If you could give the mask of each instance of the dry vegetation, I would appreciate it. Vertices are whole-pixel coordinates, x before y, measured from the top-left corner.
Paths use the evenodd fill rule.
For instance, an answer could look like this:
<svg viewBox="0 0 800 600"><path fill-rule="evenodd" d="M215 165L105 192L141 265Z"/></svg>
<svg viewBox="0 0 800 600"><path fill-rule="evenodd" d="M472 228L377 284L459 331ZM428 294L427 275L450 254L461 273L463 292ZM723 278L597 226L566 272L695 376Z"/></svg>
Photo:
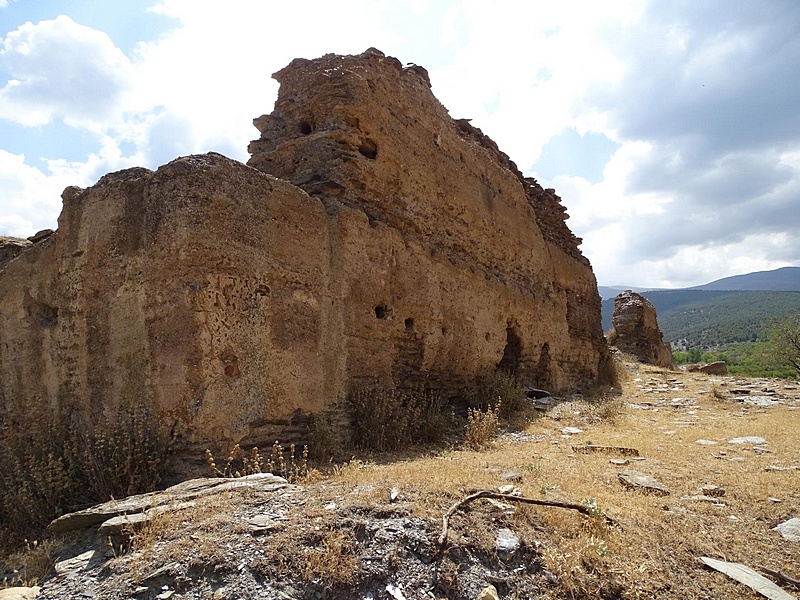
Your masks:
<svg viewBox="0 0 800 600"><path fill-rule="evenodd" d="M540 418L514 420L516 428L471 449L467 444L404 453L363 455L321 473L314 470L302 480L303 491L270 501L276 524L264 537L252 538L244 524L248 515L266 511L263 498L235 492L162 517L133 536L132 551L112 561L107 573L138 585L162 580L161 565L182 564L184 569L170 580L203 581L209 590L221 589L224 573L247 568L255 576L307 587L329 597L347 597L347 591L376 576L375 551L382 553L382 572L404 582L406 598L463 597L488 583L484 571L468 568L476 561L501 575L494 582L503 597L580 598L757 598L749 589L701 566L698 556L708 556L770 569L800 578L800 545L781 538L771 527L800 513L800 470L767 470L771 466L800 466L800 400L792 400L767 408L731 401L736 382L696 374L670 373L631 363L620 372L624 394L560 403ZM475 490L495 490L510 483L525 497L585 504L599 516L610 516L618 525L559 508L477 500L452 517L446 549L435 548L442 516L448 508ZM671 488L670 496L658 497L623 488L616 477L619 468L634 468L652 475ZM586 443L637 449L644 460L622 467L610 463L611 454L574 452L572 446ZM498 556L496 537L499 528L510 528L520 539L519 561L512 564ZM380 519L405 523L407 529L381 546L372 524ZM709 483L726 489L718 505L688 499ZM767 440L768 453L727 441L738 436L761 436ZM776 381L769 384L786 396L800 397L800 386ZM428 569L424 593L416 585L411 564ZM564 427L579 427L584 433L564 436ZM478 412L498 416L496 406Z"/></svg>

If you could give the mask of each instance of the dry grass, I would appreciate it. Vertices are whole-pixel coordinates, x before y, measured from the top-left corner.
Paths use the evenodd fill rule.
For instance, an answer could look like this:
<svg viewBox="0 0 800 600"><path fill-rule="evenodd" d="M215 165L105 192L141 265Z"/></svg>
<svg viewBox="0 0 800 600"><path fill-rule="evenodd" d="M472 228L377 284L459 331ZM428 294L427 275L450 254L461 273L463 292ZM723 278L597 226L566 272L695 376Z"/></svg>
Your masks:
<svg viewBox="0 0 800 600"><path fill-rule="evenodd" d="M282 477L291 482L297 482L306 478L309 473L308 458L308 447L304 446L300 453L294 444L290 444L288 455L281 444L276 440L273 445L268 456L262 455L258 447L252 447L246 451L242 449L238 443L230 451L223 465L218 466L210 449L206 449L205 458L211 472L212 476L227 477L241 477L257 473L271 473Z"/></svg>
<svg viewBox="0 0 800 600"><path fill-rule="evenodd" d="M786 405L764 409L715 401L713 393L714 380L702 375L665 372L641 367L640 372L631 374L623 396L606 405L595 401L566 403L525 430L541 442L498 442L482 453L466 448L380 466L354 462L336 472L333 479L347 486L370 485L383 497L396 486L411 500L415 514L429 518L439 517L452 502L477 489L495 489L504 483L499 475L509 470L522 473L521 492L525 495L591 501L621 524L623 529L609 528L600 522L553 508L529 507L516 509L520 537L541 542L546 566L558 578L559 585L542 597L706 598L717 597L748 597L741 586L703 568L696 557L706 555L772 568L798 578L797 548L770 529L780 521L800 514L800 488L797 484L798 471L767 472L768 465L800 465L800 410ZM623 488L616 478L619 468L609 463L610 455L574 453L571 445L587 443L636 448L646 460L626 466L651 474L669 486L673 493L667 497L650 496ZM725 487L724 508L680 498L698 494L705 483ZM742 436L763 436L772 452L761 454L746 446L729 445L726 440ZM567 425L584 428L584 433L569 440L559 431ZM697 401L671 406L672 400L688 397ZM719 442L712 446L697 444L700 439Z"/></svg>
<svg viewBox="0 0 800 600"><path fill-rule="evenodd" d="M629 375L621 394L606 401L591 400L560 403L543 417L528 424L519 437L503 437L477 451L465 445L420 456L379 455L349 461L306 483L296 502L287 499L281 528L258 542L258 558L247 566L259 575L278 581L302 581L312 586L346 589L362 574L356 530L370 510L398 510L389 500L393 488L402 494L402 510L427 522L435 533L446 510L471 492L505 486L504 473L517 473L514 484L524 496L585 503L615 520L620 527L607 526L603 520L552 507L518 505L504 512L486 500L478 500L452 518L448 550L440 559L436 592L446 598L465 575L458 558L467 554L496 555L494 533L502 525L512 529L526 548L537 548L534 560L525 567L535 572L549 571L554 584L542 588L540 598L642 598L706 600L713 598L756 598L746 588L702 567L697 557L705 555L744 563L755 568L762 565L799 578L797 544L784 540L770 528L800 512L799 471L766 471L768 465L800 466L800 403L763 408L714 399L713 389L720 382L701 374L670 373L630 363L624 368ZM134 535L131 552L117 560L114 570L145 582L159 566L178 560L221 570L238 568L248 538L241 511L242 503L262 503L239 492L197 502L196 506L164 516ZM645 460L625 466L650 474L670 487L672 494L662 498L628 490L619 483L612 455L575 453L573 444L584 444L636 448ZM705 483L724 487L723 507L681 498L699 493ZM742 436L763 436L771 453L759 453L750 446L730 444L729 439ZM583 433L567 438L561 431L568 426L583 428ZM700 439L717 442L713 445L697 444ZM395 565L405 560L398 552Z"/></svg>
<svg viewBox="0 0 800 600"><path fill-rule="evenodd" d="M348 404L352 417L353 443L362 450L383 451L399 450L415 444L440 441L450 426L450 416L445 412L443 399L430 390L418 389L411 390L389 389L377 387L357 387L348 394Z"/></svg>
<svg viewBox="0 0 800 600"><path fill-rule="evenodd" d="M81 420L67 410L55 410L36 402L19 404L25 408L5 415L0 425L0 442L2 466L0 470L0 528L5 531L0 536L0 544L8 549L27 537L35 537L53 519L76 507L155 489L170 448L160 436L153 415L144 407L123 407L91 420Z"/></svg>
<svg viewBox="0 0 800 600"><path fill-rule="evenodd" d="M26 541L24 547L9 554L4 560L7 564L13 567L14 571L11 576L6 576L0 583L0 589L13 586L33 586L43 579L52 569L59 550L65 545L67 538L62 536L42 540Z"/></svg>
<svg viewBox="0 0 800 600"><path fill-rule="evenodd" d="M502 406L502 402L498 401L495 405L489 407L484 410L470 408L468 410L466 430L464 440L464 445L473 450L480 450L487 447L498 431Z"/></svg>

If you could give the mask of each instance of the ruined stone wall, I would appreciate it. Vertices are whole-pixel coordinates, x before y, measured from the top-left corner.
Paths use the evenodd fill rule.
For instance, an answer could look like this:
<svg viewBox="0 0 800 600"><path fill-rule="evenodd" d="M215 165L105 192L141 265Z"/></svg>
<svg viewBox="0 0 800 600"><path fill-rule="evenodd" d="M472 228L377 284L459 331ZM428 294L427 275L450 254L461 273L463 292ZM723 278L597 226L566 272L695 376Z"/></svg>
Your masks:
<svg viewBox="0 0 800 600"><path fill-rule="evenodd" d="M6 263L15 258L31 245L29 240L11 237L0 236L0 268L2 268Z"/></svg>
<svg viewBox="0 0 800 600"><path fill-rule="evenodd" d="M656 310L653 304L645 297L630 290L626 290L615 298L611 329L608 336L608 344L623 352L630 354L643 362L667 368L674 368L675 364L672 353L671 344L663 341L663 336L658 325Z"/></svg>
<svg viewBox="0 0 800 600"><path fill-rule="evenodd" d="M605 342L595 316L600 307L594 275L578 248L579 241L564 224L566 214L553 190L543 190L534 180L525 180L514 164L488 137L465 120L453 120L432 94L426 72L416 65L406 69L395 59L372 49L359 56L328 55L314 61L298 59L274 75L281 85L274 112L254 120L262 137L250 144L251 166L288 180L329 206L347 205L364 212L372 222L379 222L399 231L404 239L421 245L478 276L496 280L526 299L504 307L506 326L525 338L520 362L521 375L539 378L538 384L563 389L596 380L599 358L605 356ZM540 360L546 343L549 361Z"/></svg>
<svg viewBox="0 0 800 600"><path fill-rule="evenodd" d="M250 167L216 154L180 158L153 172L139 168L108 175L89 189L67 188L58 231L7 263L0 275L0 410L32 401L74 407L92 414L126 402L153 404L163 426L172 430L184 445L218 442L268 443L304 428L308 415L341 402L351 382L365 379L399 387L425 383L453 393L469 379L501 364L516 371L524 382L565 390L597 382L608 356L600 325L600 301L592 271L563 223L563 210L551 193L542 205L513 165L489 139L454 122L432 94L422 69L402 69L397 61L370 50L359 57L326 56L316 61L296 61L276 75L282 85L274 113L256 120L263 137L252 144Z"/></svg>

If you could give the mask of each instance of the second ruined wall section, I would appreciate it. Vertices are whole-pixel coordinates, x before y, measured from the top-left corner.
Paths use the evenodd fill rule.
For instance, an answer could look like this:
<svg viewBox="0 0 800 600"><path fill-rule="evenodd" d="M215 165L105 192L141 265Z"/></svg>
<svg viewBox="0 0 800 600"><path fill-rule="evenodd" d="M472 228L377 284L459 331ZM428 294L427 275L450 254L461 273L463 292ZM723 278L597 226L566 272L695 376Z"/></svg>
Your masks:
<svg viewBox="0 0 800 600"><path fill-rule="evenodd" d="M572 381L571 345L562 296L535 296L475 266L435 252L351 207L326 205L294 186L217 154L180 158L154 172L139 170L117 173L86 190L68 189L58 233L6 266L0 281L0 347L2 403L18 399L68 406L96 415L124 403L151 403L164 427L172 430L184 444L245 441L269 444L277 431L291 426L295 417L323 410L343 398L352 382L366 379L390 386L430 384L452 393L476 374L489 370L510 356L521 375L534 376L541 361L541 349L548 344L547 378L556 383Z"/></svg>

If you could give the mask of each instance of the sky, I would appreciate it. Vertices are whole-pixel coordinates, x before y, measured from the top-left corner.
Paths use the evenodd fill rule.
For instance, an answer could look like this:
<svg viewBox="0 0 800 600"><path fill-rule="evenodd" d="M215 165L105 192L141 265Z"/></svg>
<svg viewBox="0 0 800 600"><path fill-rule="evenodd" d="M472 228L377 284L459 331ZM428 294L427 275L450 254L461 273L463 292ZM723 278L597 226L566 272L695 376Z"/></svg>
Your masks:
<svg viewBox="0 0 800 600"><path fill-rule="evenodd" d="M64 187L92 185L105 173L139 165L154 169L178 156L215 151L246 162L248 141L258 138L252 118L271 112L279 85L270 76L296 57L314 58L327 53L358 54L371 47L428 69L434 93L454 118L470 118L506 152L525 174L557 190L601 286L686 287L741 273L800 265L800 4L797 0L560 0L497 0L361 0L276 2L269 0L0 0L0 235L26 237L44 228L56 229Z"/></svg>

